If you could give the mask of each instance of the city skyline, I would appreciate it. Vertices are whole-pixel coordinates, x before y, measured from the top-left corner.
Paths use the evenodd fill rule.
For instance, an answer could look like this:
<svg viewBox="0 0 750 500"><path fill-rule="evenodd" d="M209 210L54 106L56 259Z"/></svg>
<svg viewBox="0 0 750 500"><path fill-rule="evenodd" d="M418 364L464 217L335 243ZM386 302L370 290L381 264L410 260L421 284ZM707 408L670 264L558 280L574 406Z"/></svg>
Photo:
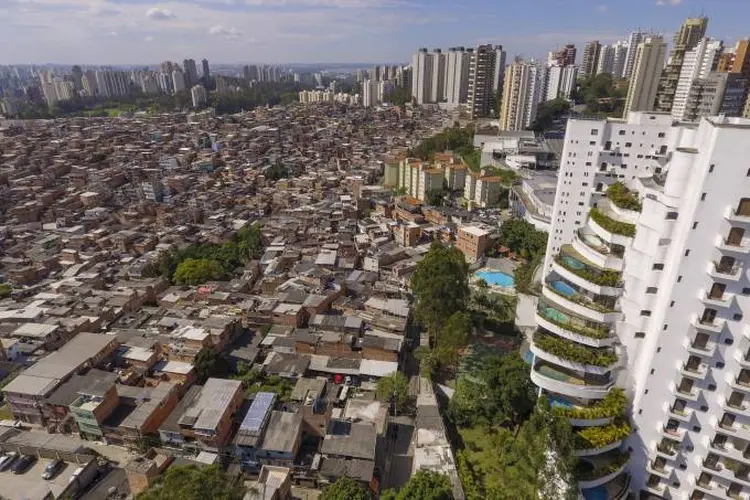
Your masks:
<svg viewBox="0 0 750 500"><path fill-rule="evenodd" d="M750 11L750 5L740 0L724 0L719 4L705 0L639 0L625 4L599 0L583 0L572 6L551 0L538 0L533 14L522 1L497 6L476 0L457 6L445 1L403 0L380 0L372 3L359 0L182 0L159 3L141 0L11 0L0 9L4 29L0 41L14 49L0 55L0 64L36 64L133 65L154 64L166 59L180 60L186 56L209 59L216 64L237 64L246 62L287 63L407 62L416 47L472 46L483 43L501 43L510 55L541 58L555 46L576 43L580 51L587 40L614 43L635 28L650 29L670 40L678 26L677 19L703 14L711 18L710 34L730 44L748 34L742 21Z"/></svg>

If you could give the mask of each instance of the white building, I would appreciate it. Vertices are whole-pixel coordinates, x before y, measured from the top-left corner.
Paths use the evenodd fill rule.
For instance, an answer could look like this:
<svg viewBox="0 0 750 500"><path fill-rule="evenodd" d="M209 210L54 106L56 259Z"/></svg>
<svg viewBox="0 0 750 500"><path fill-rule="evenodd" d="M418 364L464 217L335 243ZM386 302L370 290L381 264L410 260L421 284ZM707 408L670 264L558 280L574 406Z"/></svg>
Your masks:
<svg viewBox="0 0 750 500"><path fill-rule="evenodd" d="M364 107L373 107L379 105L383 100L385 82L368 79L363 82L362 86L363 94L362 103Z"/></svg>
<svg viewBox="0 0 750 500"><path fill-rule="evenodd" d="M589 488L606 488L609 498L624 499L629 491L667 498L748 498L750 482L744 479L749 468L750 424L750 336L742 314L750 305L748 270L750 263L750 171L744 159L750 157L750 119L704 118L698 126L674 125L669 114L633 112L624 120L569 120L565 139L546 258L544 283L536 317L539 327L533 341L532 379L571 422L576 432L576 455L601 471L578 481L585 497ZM607 427L594 445L587 437L593 427ZM623 389L629 402L618 402L617 388Z"/></svg>
<svg viewBox="0 0 750 500"><path fill-rule="evenodd" d="M472 49L467 50L461 47L450 48L446 56L446 99L449 106L453 107L467 103L469 83L469 77L472 54Z"/></svg>
<svg viewBox="0 0 750 500"><path fill-rule="evenodd" d="M192 103L194 108L199 108L204 106L207 102L207 93L205 88L201 85L196 85L191 88L191 93Z"/></svg>
<svg viewBox="0 0 750 500"><path fill-rule="evenodd" d="M674 118L678 120L684 120L688 97L695 82L699 79L706 79L716 64L717 60L723 49L723 42L720 40L714 40L704 37L693 49L686 52L677 84L671 113Z"/></svg>
<svg viewBox="0 0 750 500"><path fill-rule="evenodd" d="M636 111L649 111L653 110L666 52L666 44L661 36L651 36L644 39L638 45L633 69L625 105L625 113Z"/></svg>
<svg viewBox="0 0 750 500"><path fill-rule="evenodd" d="M501 45L486 44L477 46L472 53L469 72L469 84L467 102L472 119L477 118L487 118L496 116L493 105L497 93L501 88L504 82L506 52Z"/></svg>
<svg viewBox="0 0 750 500"><path fill-rule="evenodd" d="M186 81L184 73L178 69L174 69L171 74L172 80L172 88L175 93L178 92L186 90Z"/></svg>
<svg viewBox="0 0 750 500"><path fill-rule="evenodd" d="M614 59L615 53L613 46L609 45L602 45L600 49L597 65L596 72L598 74L606 73L613 74Z"/></svg>
<svg viewBox="0 0 750 500"><path fill-rule="evenodd" d="M433 69L433 54L429 52L424 48L413 55L412 62L412 97L415 99L417 104L422 104L429 103L432 93L432 85L433 79L432 75Z"/></svg>
<svg viewBox="0 0 750 500"><path fill-rule="evenodd" d="M566 66L553 65L546 68L547 74L545 80L546 87L544 91L543 100L550 101L557 98L570 99L572 92L576 85L578 70L577 66L572 65Z"/></svg>
<svg viewBox="0 0 750 500"><path fill-rule="evenodd" d="M543 72L534 61L523 61L519 60L509 65L505 71L504 83L500 113L500 130L506 131L517 130L523 130L530 126L536 116L538 104L543 94L542 80L541 76Z"/></svg>
<svg viewBox="0 0 750 500"><path fill-rule="evenodd" d="M639 30L631 32L627 41L627 52L621 77L630 80L635 66L635 63L638 46L648 35L647 33Z"/></svg>
<svg viewBox="0 0 750 500"><path fill-rule="evenodd" d="M627 41L619 41L611 46L613 51L612 74L617 78L624 78L624 74L627 61L627 56L629 48Z"/></svg>

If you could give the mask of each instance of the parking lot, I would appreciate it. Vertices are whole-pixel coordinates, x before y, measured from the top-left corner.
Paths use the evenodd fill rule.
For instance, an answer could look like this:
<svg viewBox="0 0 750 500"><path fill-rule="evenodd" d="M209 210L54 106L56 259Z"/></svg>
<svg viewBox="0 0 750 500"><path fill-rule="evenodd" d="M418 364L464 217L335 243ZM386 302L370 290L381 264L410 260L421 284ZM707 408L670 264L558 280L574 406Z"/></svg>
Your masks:
<svg viewBox="0 0 750 500"><path fill-rule="evenodd" d="M42 480L42 475L47 464L53 460L47 459L40 459L23 474L15 475L8 469L0 473L0 497L9 500L27 500L42 499L51 491L56 499L65 489L73 473L79 466L74 463L66 463L60 472L51 480Z"/></svg>

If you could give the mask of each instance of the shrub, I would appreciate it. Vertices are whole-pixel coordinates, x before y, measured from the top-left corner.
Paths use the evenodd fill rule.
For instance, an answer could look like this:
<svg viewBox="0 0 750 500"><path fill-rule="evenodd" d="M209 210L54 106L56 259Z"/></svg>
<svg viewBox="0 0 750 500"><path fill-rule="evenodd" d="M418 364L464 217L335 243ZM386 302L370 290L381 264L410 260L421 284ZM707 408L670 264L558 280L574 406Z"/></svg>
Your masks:
<svg viewBox="0 0 750 500"><path fill-rule="evenodd" d="M628 422L624 420L620 420L606 426L585 427L577 430L575 434L575 443L576 449L590 449L601 448L626 438L631 434L631 428Z"/></svg>
<svg viewBox="0 0 750 500"><path fill-rule="evenodd" d="M596 208L592 208L589 214L592 219L600 226L607 231L624 236L629 237L635 236L636 229L635 225L615 220L605 214Z"/></svg>
<svg viewBox="0 0 750 500"><path fill-rule="evenodd" d="M603 339L608 337L610 332L609 327L604 327L596 328L568 321L568 322L561 321L552 316L548 315L544 310L544 303L540 302L539 312L547 321L567 330L584 336L596 339Z"/></svg>
<svg viewBox="0 0 750 500"><path fill-rule="evenodd" d="M578 363L603 367L607 367L616 362L618 358L614 351L610 349L598 349L584 346L568 340L563 339L559 337L542 333L535 333L533 340L534 344L544 351L561 358Z"/></svg>
<svg viewBox="0 0 750 500"><path fill-rule="evenodd" d="M582 268L576 268L572 266L559 254L555 257L555 261L569 271L578 276L590 282L601 286L612 287L619 287L621 284L621 273L613 270L604 270L599 273L593 271L586 267Z"/></svg>
<svg viewBox="0 0 750 500"><path fill-rule="evenodd" d="M606 193L608 198L617 206L623 209L639 212L642 210L642 205L637 196L637 192L629 190L625 185L620 182L616 182L608 188Z"/></svg>
<svg viewBox="0 0 750 500"><path fill-rule="evenodd" d="M589 481L604 477L617 471L630 461L630 452L620 452L614 455L612 460L607 462L600 460L594 463L583 460L579 461L579 466L576 471L576 475L579 480ZM590 464L593 466L587 469L583 464Z"/></svg>
<svg viewBox="0 0 750 500"><path fill-rule="evenodd" d="M562 417L572 419L589 420L618 417L624 414L627 403L627 397L622 389L616 388L608 393L606 397L590 407L575 407L553 406L552 409L553 414Z"/></svg>

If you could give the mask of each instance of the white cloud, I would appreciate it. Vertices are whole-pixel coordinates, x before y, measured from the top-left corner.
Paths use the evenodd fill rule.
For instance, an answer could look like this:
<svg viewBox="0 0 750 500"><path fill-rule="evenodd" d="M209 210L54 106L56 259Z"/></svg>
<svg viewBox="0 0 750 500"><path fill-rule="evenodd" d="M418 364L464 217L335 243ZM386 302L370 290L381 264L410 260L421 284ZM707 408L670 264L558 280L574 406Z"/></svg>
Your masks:
<svg viewBox="0 0 750 500"><path fill-rule="evenodd" d="M596 11L600 13L606 13L608 10L609 9L607 5L600 5L596 7Z"/></svg>
<svg viewBox="0 0 750 500"><path fill-rule="evenodd" d="M683 0L657 0L655 5L662 6L668 6L666 5L675 6L681 4Z"/></svg>
<svg viewBox="0 0 750 500"><path fill-rule="evenodd" d="M157 7L153 7L146 12L146 17L153 20L162 21L172 19L176 17L174 13L167 9Z"/></svg>
<svg viewBox="0 0 750 500"><path fill-rule="evenodd" d="M151 36L146 36L144 39L144 41L149 42L151 42L155 39Z"/></svg>
<svg viewBox="0 0 750 500"><path fill-rule="evenodd" d="M213 35L219 35L223 36L227 38L236 38L240 36L241 32L235 28L231 27L225 27L222 25L215 25L208 30L208 34Z"/></svg>

